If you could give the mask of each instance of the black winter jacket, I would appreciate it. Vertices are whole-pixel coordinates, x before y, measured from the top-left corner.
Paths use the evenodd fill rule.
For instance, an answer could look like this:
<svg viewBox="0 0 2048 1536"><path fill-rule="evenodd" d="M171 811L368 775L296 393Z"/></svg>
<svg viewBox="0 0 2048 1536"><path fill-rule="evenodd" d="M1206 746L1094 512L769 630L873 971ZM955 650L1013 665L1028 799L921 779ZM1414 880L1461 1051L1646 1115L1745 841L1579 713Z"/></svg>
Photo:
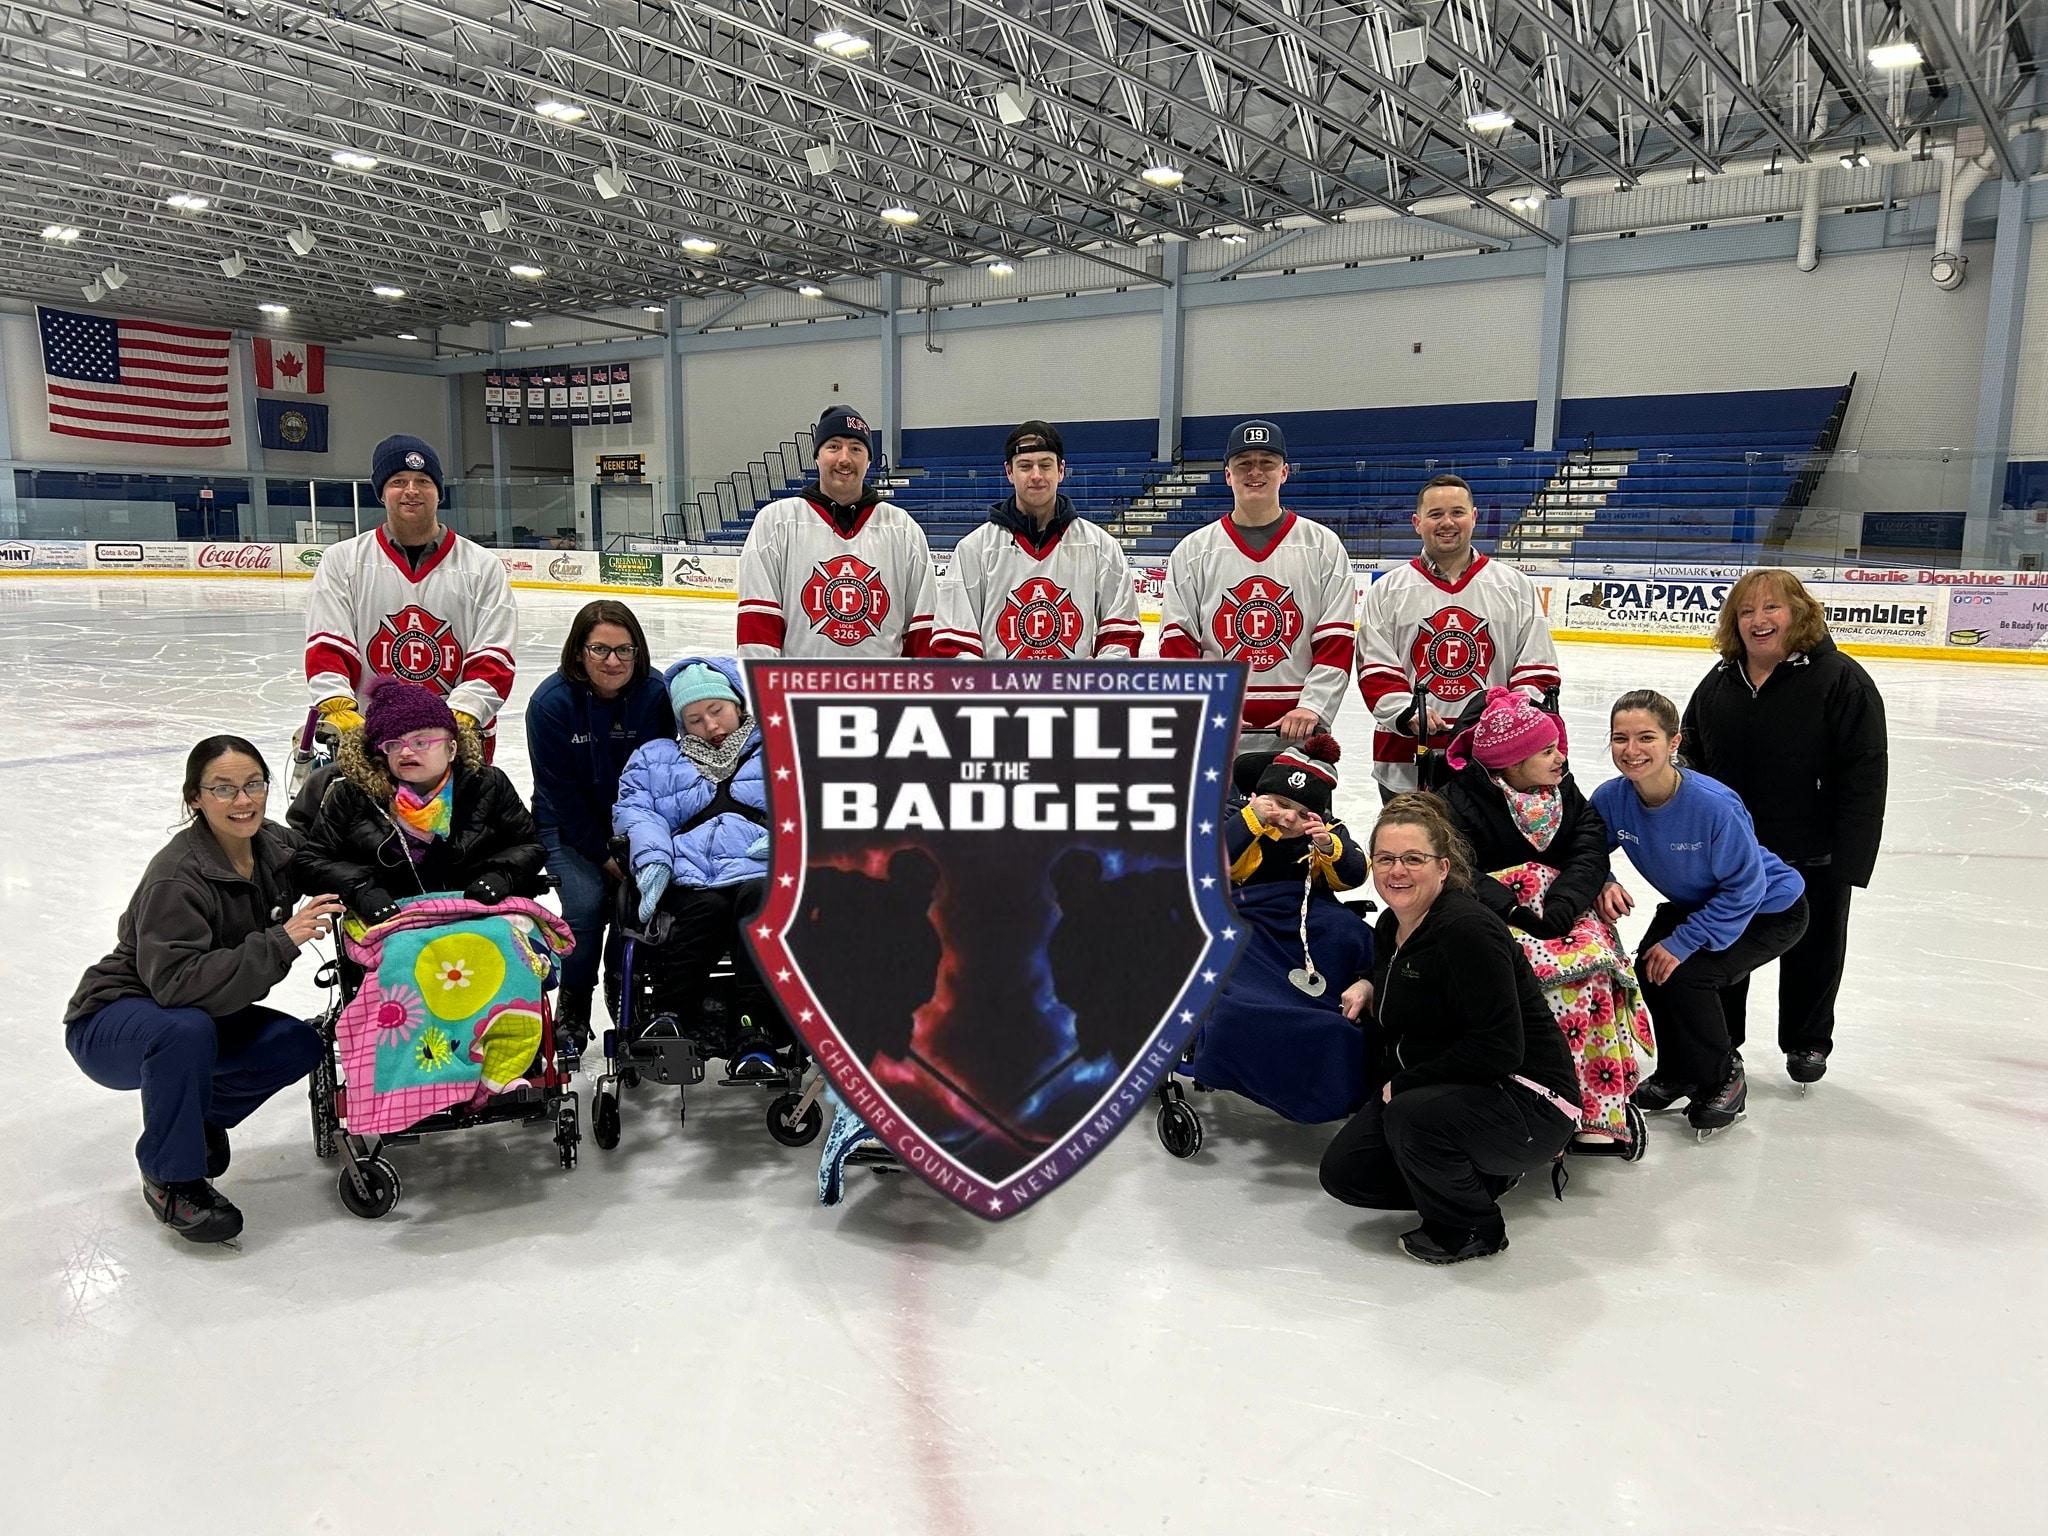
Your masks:
<svg viewBox="0 0 2048 1536"><path fill-rule="evenodd" d="M164 1008L197 1007L219 1019L257 1002L285 978L300 951L283 927L299 897L290 866L299 838L289 829L266 822L253 841L254 877L239 876L204 821L194 821L153 857L118 923L116 950L85 973L64 1014L67 1025L122 999L147 996Z"/></svg>
<svg viewBox="0 0 2048 1536"><path fill-rule="evenodd" d="M547 888L540 878L547 857L529 812L508 776L492 766L474 769L456 765L450 836L430 843L419 865L413 864L406 850L407 839L385 805L343 768L329 770L307 786L292 814L305 833L292 867L301 890L338 893L366 922L393 899L432 893L460 892L486 874L499 877L511 894L538 895Z"/></svg>
<svg viewBox="0 0 2048 1536"><path fill-rule="evenodd" d="M1684 712L1682 752L1686 760L1735 791L1751 814L1760 843L1794 867L1826 866L1832 879L1860 888L1869 884L1882 832L1888 782L1888 742L1882 694L1862 667L1825 636L1814 651L1776 666L1761 688L1752 691L1742 662L1721 662L1696 687Z"/></svg>
<svg viewBox="0 0 2048 1536"><path fill-rule="evenodd" d="M1453 821L1472 846L1477 874L1474 894L1496 917L1539 938L1563 938L1582 915L1591 909L1610 875L1607 826L1568 772L1561 783L1564 819L1547 849L1534 849L1514 822L1503 792L1476 761L1458 772L1442 792ZM1559 871L1539 913L1519 905L1507 887L1486 874L1532 861Z"/></svg>
<svg viewBox="0 0 2048 1536"><path fill-rule="evenodd" d="M676 721L667 691L658 675L629 686L610 702L602 699L586 684L574 682L558 670L541 684L527 704L525 719L529 763L534 777L533 815L537 826L552 828L559 840L593 864L602 865L609 856L613 813L623 768L634 752L648 741L675 737Z"/></svg>
<svg viewBox="0 0 2048 1536"><path fill-rule="evenodd" d="M1576 1105L1582 1099L1569 1050L1520 947L1505 925L1474 897L1446 887L1406 943L1397 949L1398 917L1392 910L1382 913L1375 935L1374 1012L1381 1029L1382 1081L1391 1080L1395 1094L1437 1083L1487 1084L1520 1074Z"/></svg>

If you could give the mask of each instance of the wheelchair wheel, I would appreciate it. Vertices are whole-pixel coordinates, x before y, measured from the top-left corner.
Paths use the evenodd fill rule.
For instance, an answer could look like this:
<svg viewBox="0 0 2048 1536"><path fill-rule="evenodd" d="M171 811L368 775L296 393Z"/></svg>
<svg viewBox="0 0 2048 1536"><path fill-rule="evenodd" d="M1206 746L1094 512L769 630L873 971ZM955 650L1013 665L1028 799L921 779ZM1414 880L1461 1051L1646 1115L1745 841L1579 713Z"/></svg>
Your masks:
<svg viewBox="0 0 2048 1536"><path fill-rule="evenodd" d="M581 1138L578 1101L573 1094L561 1100L556 1113L556 1131L554 1140L558 1150L561 1167L566 1170L574 1168L577 1164L579 1146Z"/></svg>
<svg viewBox="0 0 2048 1536"><path fill-rule="evenodd" d="M1632 1138L1626 1160L1630 1162L1639 1161L1647 1154L1647 1118L1632 1101L1625 1105L1625 1122Z"/></svg>
<svg viewBox="0 0 2048 1536"><path fill-rule="evenodd" d="M1163 1101L1157 1115L1157 1132L1162 1145L1173 1156L1180 1159L1190 1158L1200 1150L1203 1139L1202 1125L1196 1112L1180 1098Z"/></svg>
<svg viewBox="0 0 2048 1536"><path fill-rule="evenodd" d="M361 1174L366 1189L359 1194L349 1167L342 1168L338 1181L338 1190L343 1203L352 1214L365 1219L376 1219L388 1214L400 1198L402 1187L396 1169L380 1156L374 1156L354 1166Z"/></svg>
<svg viewBox="0 0 2048 1536"><path fill-rule="evenodd" d="M822 1105L814 1101L799 1117L791 1118L803 1098L799 1092L788 1092L771 1101L766 1114L766 1123L770 1134L780 1144L791 1147L805 1147L817 1138L823 1126Z"/></svg>
<svg viewBox="0 0 2048 1536"><path fill-rule="evenodd" d="M621 1111L617 1093L600 1086L594 1096L592 1108L592 1134L600 1149L609 1151L617 1147L621 1139Z"/></svg>

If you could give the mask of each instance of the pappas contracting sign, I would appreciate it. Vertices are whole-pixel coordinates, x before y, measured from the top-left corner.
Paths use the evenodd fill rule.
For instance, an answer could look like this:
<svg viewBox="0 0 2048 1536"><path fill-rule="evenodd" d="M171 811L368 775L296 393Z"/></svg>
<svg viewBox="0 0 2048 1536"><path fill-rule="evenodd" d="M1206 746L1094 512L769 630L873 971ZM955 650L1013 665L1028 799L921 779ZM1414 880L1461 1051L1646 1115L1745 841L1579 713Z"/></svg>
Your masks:
<svg viewBox="0 0 2048 1536"><path fill-rule="evenodd" d="M1569 582L1569 601L1566 610L1555 619L1563 628L1704 634L1712 631L1731 583L1727 581L1615 580Z"/></svg>

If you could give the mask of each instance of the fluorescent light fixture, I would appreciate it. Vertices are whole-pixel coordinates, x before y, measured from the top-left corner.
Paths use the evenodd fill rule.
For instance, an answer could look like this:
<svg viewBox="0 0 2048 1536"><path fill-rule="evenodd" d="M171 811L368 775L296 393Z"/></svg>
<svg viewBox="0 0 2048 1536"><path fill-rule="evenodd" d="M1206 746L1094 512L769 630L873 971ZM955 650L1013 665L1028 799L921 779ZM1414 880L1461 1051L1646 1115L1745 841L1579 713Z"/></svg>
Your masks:
<svg viewBox="0 0 2048 1536"><path fill-rule="evenodd" d="M915 210L900 206L890 206L881 210L879 216L884 222L899 226L907 226L919 222L921 215Z"/></svg>
<svg viewBox="0 0 2048 1536"><path fill-rule="evenodd" d="M840 28L834 28L815 35L812 42L816 48L842 58L856 58L869 52L872 47L871 41Z"/></svg>
<svg viewBox="0 0 2048 1536"><path fill-rule="evenodd" d="M100 271L99 279L109 291L118 291L128 281L128 277L116 263Z"/></svg>
<svg viewBox="0 0 2048 1536"><path fill-rule="evenodd" d="M641 307L643 313L655 315L660 315L665 313L665 306L658 304L646 304Z"/></svg>
<svg viewBox="0 0 2048 1536"><path fill-rule="evenodd" d="M310 255L317 245L317 237L303 224L287 233L287 242L295 254L302 258Z"/></svg>
<svg viewBox="0 0 2048 1536"><path fill-rule="evenodd" d="M1868 154L1859 147L1852 151L1843 153L1840 157L1840 164L1846 169L1853 169L1869 167L1870 161Z"/></svg>
<svg viewBox="0 0 2048 1536"><path fill-rule="evenodd" d="M289 307L283 304L274 302L262 302L257 307L260 312L272 316L284 316L290 313Z"/></svg>
<svg viewBox="0 0 2048 1536"><path fill-rule="evenodd" d="M1013 264L1004 260L999 260L990 264L986 270L992 275L1002 277L1013 275L1015 271Z"/></svg>
<svg viewBox="0 0 2048 1536"><path fill-rule="evenodd" d="M1544 205L1545 199L1539 195L1524 195L1515 197L1509 199L1509 206L1521 212L1532 212L1539 211Z"/></svg>
<svg viewBox="0 0 2048 1536"><path fill-rule="evenodd" d="M205 210L211 204L207 197L181 192L170 194L165 200L167 205L184 212L195 213Z"/></svg>
<svg viewBox="0 0 2048 1536"><path fill-rule="evenodd" d="M96 280L82 286L81 291L89 302L96 303L105 297L107 291L101 283Z"/></svg>
<svg viewBox="0 0 2048 1536"><path fill-rule="evenodd" d="M816 145L805 150L805 157L810 173L814 176L826 176L842 168L844 163L843 155L837 145Z"/></svg>
<svg viewBox="0 0 2048 1536"><path fill-rule="evenodd" d="M396 339L409 342L416 342L420 339L416 333L408 332L396 333Z"/></svg>
<svg viewBox="0 0 2048 1536"><path fill-rule="evenodd" d="M1003 85L997 89L994 99L995 109L1000 122L1007 126L1016 126L1027 120L1035 103L1035 95L1020 83Z"/></svg>
<svg viewBox="0 0 2048 1536"><path fill-rule="evenodd" d="M1222 243L1241 245L1247 242L1247 236L1234 233L1219 237Z"/></svg>
<svg viewBox="0 0 2048 1536"><path fill-rule="evenodd" d="M379 284L372 287L372 293L381 298L392 300L403 299L408 291L401 287L385 284Z"/></svg>
<svg viewBox="0 0 2048 1536"><path fill-rule="evenodd" d="M699 236L685 237L680 243L683 249L697 255L710 255L719 249L718 242Z"/></svg>
<svg viewBox="0 0 2048 1536"><path fill-rule="evenodd" d="M80 238L81 232L79 228L67 225L51 224L44 227L41 232L41 238L47 241L69 244Z"/></svg>
<svg viewBox="0 0 2048 1536"><path fill-rule="evenodd" d="M519 319L514 319L508 322L511 327L522 329L532 328L533 324L531 320L521 318Z"/></svg>
<svg viewBox="0 0 2048 1536"><path fill-rule="evenodd" d="M220 260L217 264L224 277L231 279L239 278L246 270L247 263L239 251L231 253L229 257Z"/></svg>
<svg viewBox="0 0 2048 1536"><path fill-rule="evenodd" d="M799 287L798 291L801 296L812 299L822 298L824 294L824 289L812 284L805 284Z"/></svg>
<svg viewBox="0 0 2048 1536"><path fill-rule="evenodd" d="M511 265L508 269L511 275L528 280L538 280L546 276L546 268L526 263L517 263Z"/></svg>
<svg viewBox="0 0 2048 1536"><path fill-rule="evenodd" d="M507 208L502 203L495 208L483 210L481 221L487 232L496 235L502 235L509 230L511 222Z"/></svg>
<svg viewBox="0 0 2048 1536"><path fill-rule="evenodd" d="M566 125L579 122L588 117L588 110L581 106L551 98L540 102L533 109L536 114L554 122Z"/></svg>
<svg viewBox="0 0 2048 1536"><path fill-rule="evenodd" d="M1175 167L1162 164L1147 167L1140 172L1140 178L1152 185L1162 188L1172 188L1181 184L1185 178L1185 172Z"/></svg>
<svg viewBox="0 0 2048 1536"><path fill-rule="evenodd" d="M1427 61L1427 30L1423 26L1391 33L1389 40L1389 63L1396 68L1419 67Z"/></svg>
<svg viewBox="0 0 2048 1536"><path fill-rule="evenodd" d="M1901 39L1893 42L1873 46L1868 50L1867 57L1870 64L1879 70L1892 71L1918 67L1923 61L1924 57L1918 45L1910 40Z"/></svg>
<svg viewBox="0 0 2048 1536"><path fill-rule="evenodd" d="M348 148L334 150L329 158L334 164L356 171L367 171L375 168L380 162L378 157Z"/></svg>
<svg viewBox="0 0 2048 1536"><path fill-rule="evenodd" d="M615 166L598 168L593 174L593 182L601 197L607 200L615 199L624 194L628 186L627 176Z"/></svg>
<svg viewBox="0 0 2048 1536"><path fill-rule="evenodd" d="M1512 115L1502 109L1488 109L1468 114L1464 120L1466 127L1475 133L1489 133L1502 132L1514 126L1515 120Z"/></svg>

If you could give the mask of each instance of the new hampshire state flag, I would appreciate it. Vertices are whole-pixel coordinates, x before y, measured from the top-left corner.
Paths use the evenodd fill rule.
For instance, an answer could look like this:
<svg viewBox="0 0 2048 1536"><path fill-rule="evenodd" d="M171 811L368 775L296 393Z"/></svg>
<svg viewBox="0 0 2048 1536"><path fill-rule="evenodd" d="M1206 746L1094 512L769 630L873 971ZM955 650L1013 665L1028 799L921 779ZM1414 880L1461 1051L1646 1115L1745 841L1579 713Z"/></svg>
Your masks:
<svg viewBox="0 0 2048 1536"><path fill-rule="evenodd" d="M262 446L266 450L315 453L326 453L328 448L328 405L260 397L258 404Z"/></svg>

